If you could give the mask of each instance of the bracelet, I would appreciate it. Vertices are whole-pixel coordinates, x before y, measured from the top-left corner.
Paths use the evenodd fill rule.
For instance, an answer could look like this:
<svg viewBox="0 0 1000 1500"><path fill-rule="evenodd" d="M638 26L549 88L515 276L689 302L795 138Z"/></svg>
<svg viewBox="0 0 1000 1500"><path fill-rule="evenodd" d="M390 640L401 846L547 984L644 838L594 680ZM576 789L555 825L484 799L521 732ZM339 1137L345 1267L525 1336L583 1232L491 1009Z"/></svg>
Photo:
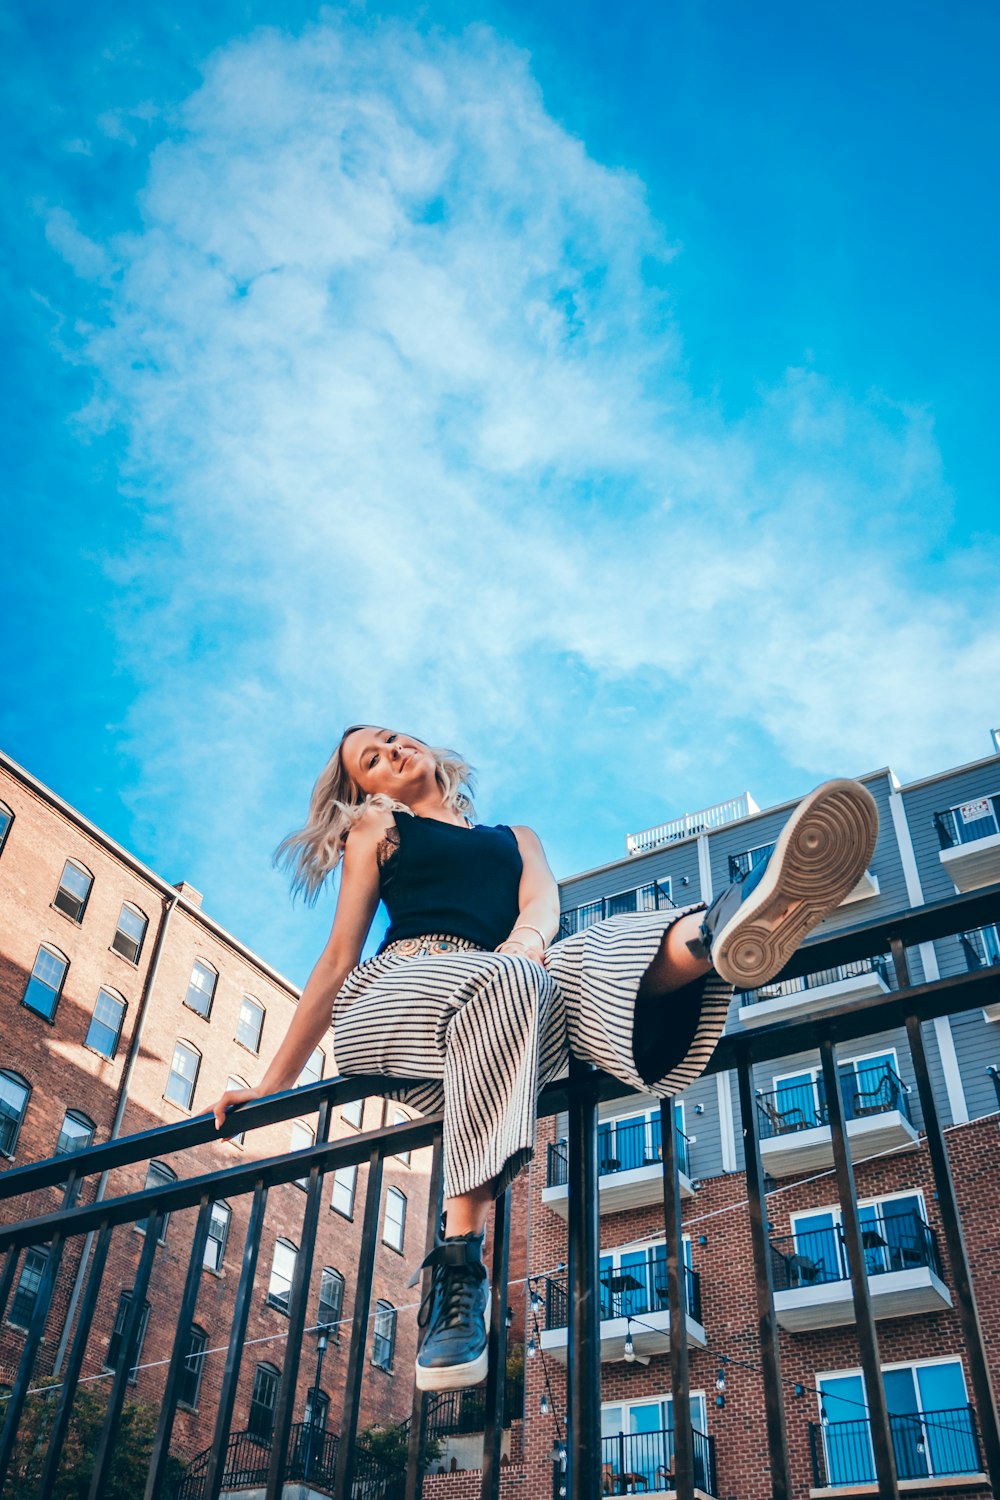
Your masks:
<svg viewBox="0 0 1000 1500"><path fill-rule="evenodd" d="M518 922L512 930L514 932L521 930L527 930L535 933L538 937L542 945L543 951L547 946L548 941L540 930L532 925Z"/></svg>

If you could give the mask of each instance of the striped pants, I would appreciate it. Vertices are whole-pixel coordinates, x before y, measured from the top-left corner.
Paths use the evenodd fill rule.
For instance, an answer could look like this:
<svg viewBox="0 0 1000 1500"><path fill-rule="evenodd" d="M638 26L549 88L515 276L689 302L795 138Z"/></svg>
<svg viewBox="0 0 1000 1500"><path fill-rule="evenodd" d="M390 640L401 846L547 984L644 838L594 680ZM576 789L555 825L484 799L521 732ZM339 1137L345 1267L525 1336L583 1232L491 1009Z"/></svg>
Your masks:
<svg viewBox="0 0 1000 1500"><path fill-rule="evenodd" d="M443 1163L445 1197L457 1196L491 1181L500 1194L533 1155L537 1096L541 1086L566 1073L570 1054L590 1062L636 1089L663 1098L680 1092L703 1071L723 1030L733 988L712 971L697 985L698 1018L689 1047L664 1075L652 1081L639 1075L632 1050L637 991L668 927L690 909L613 916L553 944L547 951L545 969L527 959L484 950L457 938L458 951L404 955L388 950L353 969L333 1004L336 1063L341 1072L427 1080L389 1095L422 1113L444 1112ZM671 994L658 1002L658 1016L669 1041Z"/></svg>

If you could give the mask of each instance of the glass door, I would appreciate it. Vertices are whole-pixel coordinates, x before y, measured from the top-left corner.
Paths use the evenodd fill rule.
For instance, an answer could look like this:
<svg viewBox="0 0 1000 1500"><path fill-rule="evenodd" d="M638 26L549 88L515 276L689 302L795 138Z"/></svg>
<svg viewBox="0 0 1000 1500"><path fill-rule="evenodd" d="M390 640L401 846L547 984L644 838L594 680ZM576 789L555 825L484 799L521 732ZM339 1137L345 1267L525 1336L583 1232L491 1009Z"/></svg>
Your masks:
<svg viewBox="0 0 1000 1500"><path fill-rule="evenodd" d="M793 1287L844 1280L846 1268L842 1263L838 1221L831 1210L820 1213L796 1216L794 1228L795 1258L789 1271Z"/></svg>
<svg viewBox="0 0 1000 1500"><path fill-rule="evenodd" d="M980 1467L962 1368L958 1361L921 1366L916 1371L917 1389L921 1410L925 1417L924 1435L931 1474L973 1473Z"/></svg>
<svg viewBox="0 0 1000 1500"><path fill-rule="evenodd" d="M874 1483L876 1477L863 1379L860 1374L826 1378L821 1383L822 1438L829 1486L841 1486Z"/></svg>

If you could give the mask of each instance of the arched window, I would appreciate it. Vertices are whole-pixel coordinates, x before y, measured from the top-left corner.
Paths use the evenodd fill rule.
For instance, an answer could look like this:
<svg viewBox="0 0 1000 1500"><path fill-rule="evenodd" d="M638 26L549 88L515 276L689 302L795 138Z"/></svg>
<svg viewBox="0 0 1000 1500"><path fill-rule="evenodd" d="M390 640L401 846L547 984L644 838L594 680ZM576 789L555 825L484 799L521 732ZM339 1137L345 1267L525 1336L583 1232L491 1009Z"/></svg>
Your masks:
<svg viewBox="0 0 1000 1500"><path fill-rule="evenodd" d="M34 1312L41 1283L48 1260L48 1249L44 1247L33 1247L26 1251L20 1274L8 1315L8 1321L17 1327L27 1330Z"/></svg>
<svg viewBox="0 0 1000 1500"><path fill-rule="evenodd" d="M326 1429L330 1401L328 1395L315 1387L311 1387L307 1393L304 1419L306 1426L313 1426L316 1431L322 1433Z"/></svg>
<svg viewBox="0 0 1000 1500"><path fill-rule="evenodd" d="M78 862L71 859L66 861L53 901L53 905L77 923L81 924L93 882L93 875L87 868Z"/></svg>
<svg viewBox="0 0 1000 1500"><path fill-rule="evenodd" d="M0 1152L9 1158L13 1158L31 1090L30 1086L20 1075L3 1069L0 1073Z"/></svg>
<svg viewBox="0 0 1000 1500"><path fill-rule="evenodd" d="M249 1085L246 1080L233 1075L230 1075L227 1081L227 1091L246 1089ZM245 1131L239 1131L226 1138L233 1144L239 1146L243 1145L245 1138Z"/></svg>
<svg viewBox="0 0 1000 1500"><path fill-rule="evenodd" d="M271 1273L266 1300L269 1305L287 1314L292 1281L297 1255L297 1248L290 1240L278 1239L275 1244Z"/></svg>
<svg viewBox="0 0 1000 1500"><path fill-rule="evenodd" d="M48 945L40 945L22 1001L26 1007L50 1021L54 1018L62 990L69 962L66 956Z"/></svg>
<svg viewBox="0 0 1000 1500"><path fill-rule="evenodd" d="M334 1210L349 1219L353 1219L357 1174L356 1164L338 1169L334 1172L331 1205Z"/></svg>
<svg viewBox="0 0 1000 1500"><path fill-rule="evenodd" d="M197 1408L206 1350L208 1342L208 1336L204 1329L195 1324L191 1326L188 1351L181 1372L178 1390L178 1402L191 1409Z"/></svg>
<svg viewBox="0 0 1000 1500"><path fill-rule="evenodd" d="M201 1059L201 1054L196 1047L179 1038L176 1044L163 1096L187 1110L191 1110Z"/></svg>
<svg viewBox="0 0 1000 1500"><path fill-rule="evenodd" d="M406 1205L405 1195L395 1187L389 1187L387 1191L382 1235L383 1243L402 1253L405 1231Z"/></svg>
<svg viewBox="0 0 1000 1500"><path fill-rule="evenodd" d="M244 995L241 1004L240 1014L235 1039L255 1054L259 1051L265 1015L264 1007L250 995Z"/></svg>
<svg viewBox="0 0 1000 1500"><path fill-rule="evenodd" d="M66 1155L86 1149L92 1144L96 1130L95 1123L87 1116L78 1110L66 1110L55 1150L55 1155Z"/></svg>
<svg viewBox="0 0 1000 1500"><path fill-rule="evenodd" d="M380 1299L376 1303L373 1338L372 1363L383 1370L391 1370L393 1361L396 1331L396 1311L392 1304Z"/></svg>
<svg viewBox="0 0 1000 1500"><path fill-rule="evenodd" d="M321 1048L317 1047L307 1060L297 1081L297 1086L301 1086L321 1080L324 1074L325 1064L325 1054Z"/></svg>
<svg viewBox="0 0 1000 1500"><path fill-rule="evenodd" d="M340 1320L342 1315L345 1285L345 1280L342 1274L334 1268L324 1267L321 1274L318 1314L317 1320L320 1330L326 1331L329 1337L338 1339L340 1332Z"/></svg>
<svg viewBox="0 0 1000 1500"><path fill-rule="evenodd" d="M273 1432L274 1408L280 1375L280 1371L274 1366L268 1363L261 1363L256 1368L249 1412L248 1433L260 1443L269 1443Z"/></svg>
<svg viewBox="0 0 1000 1500"><path fill-rule="evenodd" d="M0 853L1 855L5 846L10 829L14 820L14 815L11 809L5 804L0 801Z"/></svg>
<svg viewBox="0 0 1000 1500"><path fill-rule="evenodd" d="M212 965L203 960L195 960L184 1003L184 1004L208 1020L210 1015L218 978L218 974Z"/></svg>
<svg viewBox="0 0 1000 1500"><path fill-rule="evenodd" d="M115 1057L127 1007L123 998L114 991L100 988L85 1040L85 1045L109 1059Z"/></svg>
<svg viewBox="0 0 1000 1500"><path fill-rule="evenodd" d="M360 1129L362 1125L364 1108L364 1100L360 1099L346 1104L341 1112L341 1118L348 1123Z"/></svg>
<svg viewBox="0 0 1000 1500"><path fill-rule="evenodd" d="M117 1371L126 1320L132 1298L132 1291L123 1291L120 1295L118 1310L105 1361L105 1368L113 1371ZM135 1384L137 1379L137 1368L141 1361L142 1351L149 1315L149 1302L144 1302L141 1316L134 1363L129 1373L129 1384Z"/></svg>
<svg viewBox="0 0 1000 1500"><path fill-rule="evenodd" d="M216 1273L221 1270L226 1247L231 1220L231 1207L223 1200L217 1200L212 1206L208 1235L203 1260L203 1265Z"/></svg>
<svg viewBox="0 0 1000 1500"><path fill-rule="evenodd" d="M315 1131L303 1121L295 1121L292 1126L291 1137L291 1151L295 1152L308 1148L315 1144ZM305 1190L308 1185L308 1177L303 1177L294 1180L295 1184Z"/></svg>
<svg viewBox="0 0 1000 1500"><path fill-rule="evenodd" d="M111 945L112 949L134 964L138 963L149 919L137 907L127 902L122 905L115 934Z"/></svg>
<svg viewBox="0 0 1000 1500"><path fill-rule="evenodd" d="M153 1160L148 1163L144 1186L144 1191L176 1180L176 1173L168 1166L161 1162ZM169 1213L163 1217L158 1238L159 1243L165 1243ZM144 1234L147 1230L149 1221L148 1216L136 1222L135 1228Z"/></svg>
<svg viewBox="0 0 1000 1500"><path fill-rule="evenodd" d="M405 1110L397 1108L393 1110L391 1123L395 1126L400 1125L408 1122L411 1118ZM395 1159L401 1163L408 1166L411 1164L411 1151L408 1149L396 1153Z"/></svg>

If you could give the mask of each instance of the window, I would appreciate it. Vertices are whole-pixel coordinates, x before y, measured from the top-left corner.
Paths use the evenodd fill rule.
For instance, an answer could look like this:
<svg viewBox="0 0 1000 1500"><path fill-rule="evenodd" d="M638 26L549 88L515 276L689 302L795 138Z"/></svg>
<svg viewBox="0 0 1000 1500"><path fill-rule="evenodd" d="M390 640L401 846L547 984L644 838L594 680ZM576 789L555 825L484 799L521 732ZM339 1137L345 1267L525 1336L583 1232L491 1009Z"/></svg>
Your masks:
<svg viewBox="0 0 1000 1500"><path fill-rule="evenodd" d="M272 1436L275 1404L279 1379L279 1370L270 1364L260 1364L256 1368L249 1412L248 1433L260 1443L269 1443Z"/></svg>
<svg viewBox="0 0 1000 1500"><path fill-rule="evenodd" d="M382 1237L383 1243L402 1253L404 1239L406 1208L406 1199L403 1193L394 1187L389 1187L387 1191Z"/></svg>
<svg viewBox="0 0 1000 1500"><path fill-rule="evenodd" d="M93 882L93 876L85 867L72 860L67 860L53 901L54 906L79 924L83 917Z"/></svg>
<svg viewBox="0 0 1000 1500"><path fill-rule="evenodd" d="M68 959L56 950L43 945L39 949L23 998L23 1005L49 1020L53 1020L59 1000L68 965Z"/></svg>
<svg viewBox="0 0 1000 1500"><path fill-rule="evenodd" d="M250 996L244 995L241 1005L239 1020L236 1033L236 1040L255 1054L259 1051L265 1012L263 1007Z"/></svg>
<svg viewBox="0 0 1000 1500"><path fill-rule="evenodd" d="M664 1476L672 1470L674 1457L672 1399L670 1395L627 1401L617 1401L601 1406L602 1472L606 1473L609 1489L625 1491L626 1486L637 1492L643 1488L650 1492L662 1489ZM694 1430L694 1481L699 1490L709 1490L706 1406L704 1393L691 1391L691 1424Z"/></svg>
<svg viewBox="0 0 1000 1500"><path fill-rule="evenodd" d="M307 1060L297 1081L297 1086L301 1086L321 1080L324 1074L325 1062L325 1056L321 1048L317 1047Z"/></svg>
<svg viewBox="0 0 1000 1500"><path fill-rule="evenodd" d="M192 1325L190 1335L188 1351L181 1371L178 1389L178 1402L190 1408L197 1408L199 1392L208 1340L206 1332L196 1325Z"/></svg>
<svg viewBox="0 0 1000 1500"><path fill-rule="evenodd" d="M390 1303L379 1299L376 1303L373 1338L372 1363L383 1370L391 1370L393 1360L396 1328L396 1311Z"/></svg>
<svg viewBox="0 0 1000 1500"><path fill-rule="evenodd" d="M280 1238L275 1245L270 1278L266 1300L269 1305L287 1313L297 1254L296 1247L289 1241Z"/></svg>
<svg viewBox="0 0 1000 1500"><path fill-rule="evenodd" d="M112 949L134 964L138 962L148 923L147 918L135 907L125 902L121 909L116 931L111 944Z"/></svg>
<svg viewBox="0 0 1000 1500"><path fill-rule="evenodd" d="M329 1406L329 1397L324 1392L311 1387L307 1393L304 1421L306 1425L313 1427L315 1431L321 1433L325 1431L327 1423Z"/></svg>
<svg viewBox="0 0 1000 1500"><path fill-rule="evenodd" d="M225 1201L219 1200L212 1205L208 1236L204 1254L203 1265L216 1273L221 1270L231 1221L231 1208Z"/></svg>
<svg viewBox="0 0 1000 1500"><path fill-rule="evenodd" d="M176 1174L169 1166L157 1161L149 1161L144 1186L144 1191L176 1180ZM169 1215L165 1215L162 1222L158 1239L160 1243L165 1243L166 1234ZM149 1220L148 1216L136 1222L135 1228L144 1234L147 1229Z"/></svg>
<svg viewBox="0 0 1000 1500"><path fill-rule="evenodd" d="M164 1097L186 1109L191 1109L201 1058L200 1053L188 1043L178 1040L175 1045L173 1057L164 1093Z"/></svg>
<svg viewBox="0 0 1000 1500"><path fill-rule="evenodd" d="M85 1041L87 1046L100 1053L109 1059L115 1056L121 1033L126 1007L125 1001L115 994L102 988L99 992Z"/></svg>
<svg viewBox="0 0 1000 1500"><path fill-rule="evenodd" d="M360 1129L363 1122L364 1100L358 1100L345 1105L341 1113L342 1120Z"/></svg>
<svg viewBox="0 0 1000 1500"><path fill-rule="evenodd" d="M291 1148L293 1152L305 1149L315 1144L315 1135L313 1130L303 1122L297 1121L293 1123L291 1137ZM306 1190L308 1184L308 1177L303 1177L294 1180L296 1186Z"/></svg>
<svg viewBox="0 0 1000 1500"><path fill-rule="evenodd" d="M126 1320L131 1302L131 1292L121 1292L119 1304L114 1326L105 1360L105 1368L113 1371L117 1370ZM137 1378L137 1368L141 1360L142 1349L149 1317L149 1302L143 1304L134 1363L129 1373L129 1383L134 1384Z"/></svg>
<svg viewBox="0 0 1000 1500"><path fill-rule="evenodd" d="M6 842L8 834L13 822L14 816L10 808L6 804L0 803L0 852L1 854Z"/></svg>
<svg viewBox="0 0 1000 1500"><path fill-rule="evenodd" d="M332 1268L324 1267L321 1276L318 1316L317 1320L320 1328L325 1328L331 1337L339 1339L339 1324L342 1314L345 1284L345 1279L340 1272Z"/></svg>
<svg viewBox="0 0 1000 1500"><path fill-rule="evenodd" d="M13 1157L31 1090L25 1080L15 1073L4 1070L0 1072L0 1152L9 1158Z"/></svg>
<svg viewBox="0 0 1000 1500"><path fill-rule="evenodd" d="M866 1272L871 1276L923 1266L936 1267L936 1246L927 1222L922 1193L915 1191L899 1193L859 1203L858 1210L861 1228ZM791 1214L792 1239L795 1259L790 1265L798 1284L818 1284L849 1279L840 1208L833 1207ZM779 1253L788 1250L788 1242L778 1242Z"/></svg>
<svg viewBox="0 0 1000 1500"><path fill-rule="evenodd" d="M92 1144L96 1128L94 1122L81 1112L69 1109L64 1117L56 1147L55 1155L65 1155L86 1149Z"/></svg>
<svg viewBox="0 0 1000 1500"><path fill-rule="evenodd" d="M195 960L185 999L184 1004L206 1019L210 1016L218 975L216 970L204 961Z"/></svg>
<svg viewBox="0 0 1000 1500"><path fill-rule="evenodd" d="M249 1086L245 1080L235 1076L230 1076L227 1081L227 1090L236 1090L248 1088ZM241 1131L235 1133L228 1138L232 1144L242 1146L245 1138L245 1132Z"/></svg>
<svg viewBox="0 0 1000 1500"><path fill-rule="evenodd" d="M884 1368L882 1375L899 1478L911 1480L974 1472L980 1467L961 1363L958 1359L944 1359ZM861 1371L827 1373L819 1377L821 1430L829 1486L875 1483L875 1472L869 1421L865 1420L865 1384Z"/></svg>
<svg viewBox="0 0 1000 1500"><path fill-rule="evenodd" d="M346 1218L353 1219L356 1188L357 1165L339 1169L334 1172L332 1195L332 1207Z"/></svg>
<svg viewBox="0 0 1000 1500"><path fill-rule="evenodd" d="M392 1125L400 1125L408 1121L410 1118L405 1111L397 1108L393 1112ZM396 1154L396 1159L409 1167L411 1160L411 1152L408 1150L403 1150Z"/></svg>
<svg viewBox="0 0 1000 1500"><path fill-rule="evenodd" d="M26 1252L19 1278L8 1316L8 1321L16 1326L26 1330L29 1326L36 1304L40 1287L48 1260L48 1252L47 1248L29 1248Z"/></svg>

